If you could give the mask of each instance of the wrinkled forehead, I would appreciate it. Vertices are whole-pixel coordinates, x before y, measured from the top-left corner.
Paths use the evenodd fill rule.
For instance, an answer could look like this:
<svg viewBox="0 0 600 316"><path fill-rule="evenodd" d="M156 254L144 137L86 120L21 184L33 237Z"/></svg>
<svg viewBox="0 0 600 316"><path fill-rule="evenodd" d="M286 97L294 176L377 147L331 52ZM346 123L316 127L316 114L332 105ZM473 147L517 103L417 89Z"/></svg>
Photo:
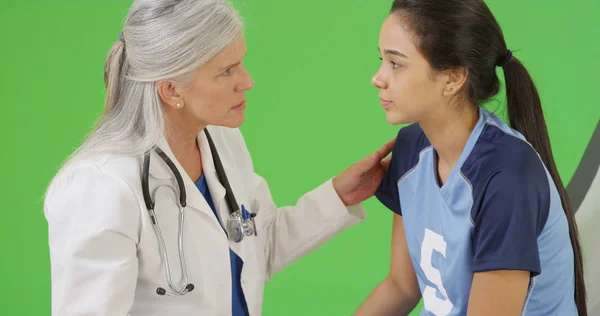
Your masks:
<svg viewBox="0 0 600 316"><path fill-rule="evenodd" d="M205 64L206 68L219 69L225 69L241 61L247 53L247 48L244 37L240 35L231 43L220 52L214 57Z"/></svg>

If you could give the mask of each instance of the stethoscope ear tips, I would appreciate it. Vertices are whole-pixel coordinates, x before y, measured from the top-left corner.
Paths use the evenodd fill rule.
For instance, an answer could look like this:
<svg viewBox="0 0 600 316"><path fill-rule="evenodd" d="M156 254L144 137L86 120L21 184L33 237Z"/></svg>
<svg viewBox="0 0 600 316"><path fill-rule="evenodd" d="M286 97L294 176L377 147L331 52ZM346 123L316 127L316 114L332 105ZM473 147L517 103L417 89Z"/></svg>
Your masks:
<svg viewBox="0 0 600 316"><path fill-rule="evenodd" d="M186 288L188 291L189 292L193 291L195 287L194 286L193 284L189 283L186 287Z"/></svg>
<svg viewBox="0 0 600 316"><path fill-rule="evenodd" d="M191 283L189 283L185 288L180 295L183 295L190 292L194 290L195 286ZM157 294L163 296L167 293L165 289L161 287L158 287L156 291ZM173 294L168 294L171 295ZM188 291L185 291L186 290Z"/></svg>

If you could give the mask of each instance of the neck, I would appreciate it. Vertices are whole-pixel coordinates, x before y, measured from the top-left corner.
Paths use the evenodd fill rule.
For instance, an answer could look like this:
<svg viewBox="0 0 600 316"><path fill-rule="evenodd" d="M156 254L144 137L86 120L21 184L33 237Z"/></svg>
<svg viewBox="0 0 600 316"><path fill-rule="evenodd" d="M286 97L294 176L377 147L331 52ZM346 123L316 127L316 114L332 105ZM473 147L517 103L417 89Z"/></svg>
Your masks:
<svg viewBox="0 0 600 316"><path fill-rule="evenodd" d="M441 166L451 170L458 161L475 126L478 120L479 112L474 105L465 104L458 107L462 110L457 110L453 108L438 115L419 122L419 124L439 157L438 161Z"/></svg>
<svg viewBox="0 0 600 316"><path fill-rule="evenodd" d="M181 133L176 131L169 131L166 136L167 141L173 153L178 160L182 160L184 157L188 157L193 154L199 152L196 138L196 134L185 133Z"/></svg>
<svg viewBox="0 0 600 316"><path fill-rule="evenodd" d="M169 116L168 123L165 134L168 144L175 157L185 170L188 175L193 181L197 181L201 174L202 170L200 150L197 141L197 135L205 126L194 126L185 121L183 117L179 116Z"/></svg>

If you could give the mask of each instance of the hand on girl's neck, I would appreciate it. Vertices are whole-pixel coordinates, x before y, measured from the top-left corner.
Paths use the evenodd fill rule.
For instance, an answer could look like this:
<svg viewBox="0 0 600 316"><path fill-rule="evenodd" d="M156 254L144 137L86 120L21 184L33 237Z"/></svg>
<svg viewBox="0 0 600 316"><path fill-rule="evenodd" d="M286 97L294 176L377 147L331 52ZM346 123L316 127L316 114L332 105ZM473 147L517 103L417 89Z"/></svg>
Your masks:
<svg viewBox="0 0 600 316"><path fill-rule="evenodd" d="M439 163L449 167L451 169L458 161L471 134L479 118L479 110L475 105L466 104L455 107L447 108L424 120L419 123L429 141L439 156Z"/></svg>

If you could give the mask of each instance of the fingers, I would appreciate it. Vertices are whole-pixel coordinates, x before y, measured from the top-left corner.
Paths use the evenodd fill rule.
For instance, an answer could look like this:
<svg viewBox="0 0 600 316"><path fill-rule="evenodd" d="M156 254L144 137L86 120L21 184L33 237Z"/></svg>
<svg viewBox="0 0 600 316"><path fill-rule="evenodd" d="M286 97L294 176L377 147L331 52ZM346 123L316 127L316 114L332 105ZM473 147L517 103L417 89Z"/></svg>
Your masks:
<svg viewBox="0 0 600 316"><path fill-rule="evenodd" d="M379 159L383 159L385 157L392 151L396 140L396 137L393 138L393 139L389 141L384 144L377 150L377 154L379 155Z"/></svg>
<svg viewBox="0 0 600 316"><path fill-rule="evenodd" d="M395 137L384 144L374 153L367 156L353 166L353 169L356 169L356 172L365 172L380 164L380 163L384 163L386 169L391 160L391 156L387 157L392 150L396 141L396 137Z"/></svg>
<svg viewBox="0 0 600 316"><path fill-rule="evenodd" d="M381 164L384 168L386 170L388 169L391 162L391 158L393 157L389 156L387 157L381 161Z"/></svg>
<svg viewBox="0 0 600 316"><path fill-rule="evenodd" d="M378 165L382 158L383 157L379 156L379 152L375 152L375 153L368 155L352 166L355 172L360 173L358 174L366 172L374 167Z"/></svg>

